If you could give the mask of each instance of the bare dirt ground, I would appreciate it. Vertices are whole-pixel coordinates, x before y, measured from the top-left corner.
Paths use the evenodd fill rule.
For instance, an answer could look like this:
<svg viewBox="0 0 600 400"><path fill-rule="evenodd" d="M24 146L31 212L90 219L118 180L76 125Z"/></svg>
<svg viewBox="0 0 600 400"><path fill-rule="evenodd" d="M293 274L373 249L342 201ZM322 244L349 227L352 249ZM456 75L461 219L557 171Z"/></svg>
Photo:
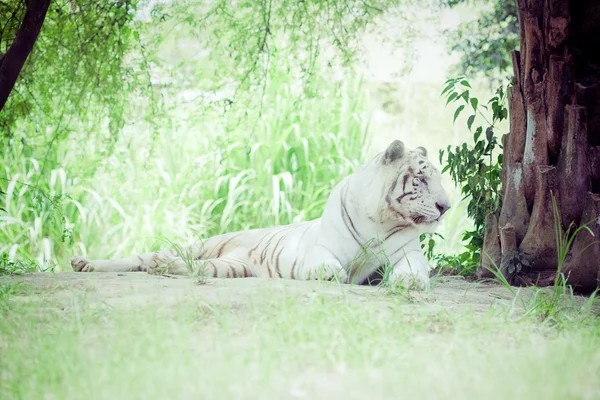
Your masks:
<svg viewBox="0 0 600 400"><path fill-rule="evenodd" d="M530 306L527 299L549 289L519 288L524 304L503 286L471 282L457 277L434 278L432 291L421 292L339 284L331 282L272 279L215 279L200 285L191 278L156 276L140 273L64 273L3 277L0 281L9 293L0 306L0 398L5 399L186 399L191 398L272 399L390 399L407 398L432 399L597 398L600 370L598 319L564 319L564 323L536 323L535 313L521 321L520 317ZM567 303L585 304L586 297L567 296ZM2 393L3 376L9 394Z"/></svg>
<svg viewBox="0 0 600 400"><path fill-rule="evenodd" d="M85 273L64 272L55 274L47 273L39 273L9 278L14 282L19 282L29 287L29 295L21 298L36 296L44 298L51 297L58 300L66 300L74 295L83 295L90 304L99 303L117 309L128 310L150 305L169 308L189 298L210 305L241 305L250 300L260 299L260 294L273 291L305 296L318 294L335 297L343 296L350 303L366 302L384 307L388 304L390 293L383 288L366 286L344 285L328 282L249 278L241 279L213 279L204 284L198 284L186 277L173 277L155 276L142 273ZM421 311L438 311L443 310L486 312L492 305L507 306L513 305L513 295L506 289L498 285L469 282L459 277L440 277L433 285L433 290L426 292L409 291L399 294L406 299L406 307L414 307ZM522 289L522 294L526 295L529 289Z"/></svg>

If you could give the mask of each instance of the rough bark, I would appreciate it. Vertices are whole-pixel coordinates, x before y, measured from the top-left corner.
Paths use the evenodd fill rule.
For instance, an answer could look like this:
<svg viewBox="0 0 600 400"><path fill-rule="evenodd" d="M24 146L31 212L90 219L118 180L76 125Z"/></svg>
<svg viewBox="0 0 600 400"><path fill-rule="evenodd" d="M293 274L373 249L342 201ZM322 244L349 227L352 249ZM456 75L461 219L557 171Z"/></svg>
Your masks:
<svg viewBox="0 0 600 400"><path fill-rule="evenodd" d="M508 91L509 118L509 127L511 132L508 136L508 146L510 157L505 157L505 162L509 164L521 163L523 158L525 143L526 122L525 117L525 110L521 88L516 83L515 86L510 87ZM518 51L513 53L513 63L519 63ZM519 69L515 67L515 71L519 72Z"/></svg>
<svg viewBox="0 0 600 400"><path fill-rule="evenodd" d="M580 83L576 84L576 103L585 107L587 111L587 125L589 133L596 132L600 132L600 100L600 83L596 82L591 84L585 85ZM589 138L591 146L600 146L600 135L596 134L597 135L589 134Z"/></svg>
<svg viewBox="0 0 600 400"><path fill-rule="evenodd" d="M51 0L29 0L26 12L21 25L16 34L13 42L6 52L0 59L0 111L2 110L14 86L18 76L27 58L31 52L36 41L43 23Z"/></svg>
<svg viewBox="0 0 600 400"><path fill-rule="evenodd" d="M506 164L504 165L507 175L503 180L504 186L503 204L499 219L499 226L503 227L510 223L515 232L517 243L521 242L526 234L529 223L530 217L524 194L521 163Z"/></svg>
<svg viewBox="0 0 600 400"><path fill-rule="evenodd" d="M590 189L591 184L588 157L589 148L587 136L586 117L586 108L576 105L566 105L565 110L566 130L558 162L558 175L559 191L561 195L560 204L560 211L563 227L568 228L571 223L579 225L584 204L580 195L587 193Z"/></svg>
<svg viewBox="0 0 600 400"><path fill-rule="evenodd" d="M580 231L573 242L572 251L569 258L565 261L564 272L570 283L580 289L587 290L594 290L598 285L598 279L600 276L600 246L598 245L600 238L600 195L592 193L588 193L585 202L581 218L581 222L587 226L589 230L585 229Z"/></svg>
<svg viewBox="0 0 600 400"><path fill-rule="evenodd" d="M547 54L544 50L545 33L542 29L545 3L539 0L534 1L518 0L520 21L524 29L524 36L520 39L527 45L522 47L521 68L526 119L525 148L522 163L525 195L528 202L532 201L535 195L535 179L537 166L548 164L548 155L545 104L545 89L546 58Z"/></svg>
<svg viewBox="0 0 600 400"><path fill-rule="evenodd" d="M507 280L520 270L517 260L518 260L518 254L516 232L514 227L509 222L500 230L501 258L500 268L502 273Z"/></svg>
<svg viewBox="0 0 600 400"><path fill-rule="evenodd" d="M589 153L590 159L590 175L592 187L592 191L595 193L600 193L600 146L596 146L591 148Z"/></svg>
<svg viewBox="0 0 600 400"><path fill-rule="evenodd" d="M503 195L502 204L497 225L491 220L484 239L484 251L493 250L499 233L502 272L513 282L530 283L551 282L558 266L556 243L557 228L554 223L553 198L557 203L561 215L557 230L566 231L571 223L578 224L600 220L600 53L600 3L571 0L517 0L521 39L520 51L512 53L515 82L508 93L510 130L508 137L504 138ZM590 290L598 285L600 252L600 244L590 241L592 237L581 229L567 258L568 282ZM600 225L596 224L593 229L598 238ZM586 249L582 256L575 257L582 249Z"/></svg>
<svg viewBox="0 0 600 400"><path fill-rule="evenodd" d="M549 157L552 162L556 162L560 151L562 140L564 121L564 104L572 104L572 98L574 90L572 71L571 58L555 55L551 55L550 60L548 82L548 92L547 96L548 102L548 145Z"/></svg>
<svg viewBox="0 0 600 400"><path fill-rule="evenodd" d="M557 185L556 180L556 168L548 166L537 166L535 194L534 204L527 232L520 245L520 252L531 257L533 260L532 267L537 270L556 269L557 260L556 243L555 223L552 209L553 197L556 192Z"/></svg>
<svg viewBox="0 0 600 400"><path fill-rule="evenodd" d="M483 250L482 250L480 260L480 266L478 270L478 278L492 278L495 276L491 271L495 270L500 267L501 257L501 251L499 234L498 229L498 220L495 214L490 214L486 216Z"/></svg>

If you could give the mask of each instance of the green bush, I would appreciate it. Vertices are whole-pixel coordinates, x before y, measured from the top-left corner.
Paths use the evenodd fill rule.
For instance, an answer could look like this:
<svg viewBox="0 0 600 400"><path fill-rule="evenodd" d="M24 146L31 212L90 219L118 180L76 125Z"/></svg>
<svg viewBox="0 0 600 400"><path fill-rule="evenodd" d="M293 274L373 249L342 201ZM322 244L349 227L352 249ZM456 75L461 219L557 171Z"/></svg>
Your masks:
<svg viewBox="0 0 600 400"><path fill-rule="evenodd" d="M449 145L446 150L440 150L439 161L443 166L442 173L448 173L456 185L460 187L464 200L468 201L467 213L474 223L474 229L465 231L462 238L465 243L465 251L457 255L434 255L435 242L432 236L427 243L428 254L439 266L447 266L465 275L472 275L478 266L483 239L485 218L488 214L498 212L501 206L502 172L503 153L501 143L498 142L495 131L496 126L508 116L506 105L506 94L504 88L500 87L492 98L485 104L481 104L478 98L470 94L471 84L463 77L446 80L442 94L446 99L446 105L452 103L457 105L454 115L454 122L464 110L471 112L466 122L467 128L472 134L472 143L466 142L453 148ZM476 124L481 120L481 125Z"/></svg>

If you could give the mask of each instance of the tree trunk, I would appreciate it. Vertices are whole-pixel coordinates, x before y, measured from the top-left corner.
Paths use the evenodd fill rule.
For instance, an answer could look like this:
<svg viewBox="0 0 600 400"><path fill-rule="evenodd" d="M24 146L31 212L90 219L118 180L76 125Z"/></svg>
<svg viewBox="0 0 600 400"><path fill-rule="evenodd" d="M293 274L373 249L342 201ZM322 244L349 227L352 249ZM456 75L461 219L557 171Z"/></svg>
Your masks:
<svg viewBox="0 0 600 400"><path fill-rule="evenodd" d="M520 51L513 52L514 84L509 92L510 134L504 141L503 201L497 224L485 230L486 237L482 251L482 261L490 253L498 260L498 241L500 245L502 271L512 282L539 283L551 283L558 270L556 234L563 234L572 226L588 225L591 230L580 230L561 271L576 288L588 290L599 286L600 268L600 211L600 2L569 0L517 0L521 37ZM554 221L553 205L555 201L560 215L560 221ZM481 265L479 275L485 275L487 265Z"/></svg>
<svg viewBox="0 0 600 400"><path fill-rule="evenodd" d="M51 0L29 0L26 12L19 30L17 31L13 42L4 55L0 57L0 111L2 110L14 86L18 76L28 56L32 50L39 33L42 26Z"/></svg>

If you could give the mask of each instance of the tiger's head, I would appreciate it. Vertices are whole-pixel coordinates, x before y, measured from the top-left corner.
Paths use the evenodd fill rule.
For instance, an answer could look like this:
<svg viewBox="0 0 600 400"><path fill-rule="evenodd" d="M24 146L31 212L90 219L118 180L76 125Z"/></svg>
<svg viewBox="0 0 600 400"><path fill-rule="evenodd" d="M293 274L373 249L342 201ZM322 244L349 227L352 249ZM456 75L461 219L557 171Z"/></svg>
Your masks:
<svg viewBox="0 0 600 400"><path fill-rule="evenodd" d="M405 148L403 142L396 140L381 154L380 167L384 172L380 175L384 178L385 200L381 215L381 222L388 221L394 221L403 222L427 230L433 228L450 207L449 199L446 192L442 186L440 171L428 160L426 148L419 147L413 150Z"/></svg>

